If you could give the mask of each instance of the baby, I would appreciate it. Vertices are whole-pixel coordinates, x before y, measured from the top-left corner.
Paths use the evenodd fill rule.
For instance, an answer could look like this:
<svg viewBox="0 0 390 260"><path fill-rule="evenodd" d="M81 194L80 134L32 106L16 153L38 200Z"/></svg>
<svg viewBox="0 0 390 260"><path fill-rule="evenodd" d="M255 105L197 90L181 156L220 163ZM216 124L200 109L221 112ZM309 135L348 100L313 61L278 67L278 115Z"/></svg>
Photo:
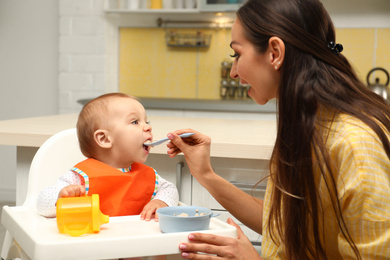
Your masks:
<svg viewBox="0 0 390 260"><path fill-rule="evenodd" d="M77 124L77 132L81 151L88 159L77 164L60 178L55 185L45 188L39 195L37 205L38 212L42 215L48 217L56 217L56 202L58 198L83 196L89 194L99 194L101 211L108 216L140 215L142 220L149 220L154 217L158 221L156 213L157 208L178 205L178 192L175 186L158 175L154 169L143 164L147 159L150 147L144 146L145 142L152 140L152 128L149 124L144 107L134 97L121 93L110 93L98 97L86 104L80 113Z"/></svg>

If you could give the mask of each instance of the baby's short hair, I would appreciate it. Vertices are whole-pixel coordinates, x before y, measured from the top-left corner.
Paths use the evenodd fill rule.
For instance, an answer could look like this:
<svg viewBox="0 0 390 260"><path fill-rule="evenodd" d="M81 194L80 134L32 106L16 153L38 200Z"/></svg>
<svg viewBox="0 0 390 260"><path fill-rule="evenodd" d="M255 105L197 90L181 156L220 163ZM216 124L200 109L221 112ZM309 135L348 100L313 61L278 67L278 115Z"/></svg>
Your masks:
<svg viewBox="0 0 390 260"><path fill-rule="evenodd" d="M113 100L117 98L131 98L137 100L136 98L130 95L123 93L116 92L118 93L110 93L104 94L90 101L84 106L79 115L76 127L80 148L83 155L89 158L94 157L98 147L94 140L94 135L95 131L103 127L106 127L109 118L108 109L108 104Z"/></svg>

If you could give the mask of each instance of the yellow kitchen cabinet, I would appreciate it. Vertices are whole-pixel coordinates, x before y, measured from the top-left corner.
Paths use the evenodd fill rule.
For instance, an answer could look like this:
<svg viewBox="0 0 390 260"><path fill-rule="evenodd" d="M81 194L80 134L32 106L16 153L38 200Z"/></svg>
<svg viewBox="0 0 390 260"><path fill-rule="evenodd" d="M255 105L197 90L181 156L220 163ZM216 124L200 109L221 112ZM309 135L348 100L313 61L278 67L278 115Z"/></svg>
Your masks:
<svg viewBox="0 0 390 260"><path fill-rule="evenodd" d="M229 46L230 40L230 29L170 29L168 30L156 28L120 28L120 44L119 48L120 52L119 58L120 62L119 85L120 91L141 97L179 98L202 99L219 99L219 90L221 62L232 54ZM198 30L205 34L211 34L211 43L209 47L167 47L165 39L165 34L170 31L174 31L179 34L196 34Z"/></svg>

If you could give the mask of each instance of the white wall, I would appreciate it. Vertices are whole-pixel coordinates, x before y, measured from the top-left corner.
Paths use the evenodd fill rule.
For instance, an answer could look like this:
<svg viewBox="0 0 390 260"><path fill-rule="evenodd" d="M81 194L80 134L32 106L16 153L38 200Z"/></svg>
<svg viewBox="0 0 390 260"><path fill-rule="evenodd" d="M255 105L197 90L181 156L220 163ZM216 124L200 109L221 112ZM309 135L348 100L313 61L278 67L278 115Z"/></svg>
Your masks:
<svg viewBox="0 0 390 260"><path fill-rule="evenodd" d="M0 120L57 114L58 107L58 1L52 0L0 0ZM15 200L16 147L0 146L0 200Z"/></svg>
<svg viewBox="0 0 390 260"><path fill-rule="evenodd" d="M93 98L107 92L117 91L118 87L117 78L117 67L118 61L117 54L118 50L117 41L117 26L111 26L103 9L104 0L58 0L59 4L59 100L59 114L79 112L83 105L77 103L77 100L89 98Z"/></svg>

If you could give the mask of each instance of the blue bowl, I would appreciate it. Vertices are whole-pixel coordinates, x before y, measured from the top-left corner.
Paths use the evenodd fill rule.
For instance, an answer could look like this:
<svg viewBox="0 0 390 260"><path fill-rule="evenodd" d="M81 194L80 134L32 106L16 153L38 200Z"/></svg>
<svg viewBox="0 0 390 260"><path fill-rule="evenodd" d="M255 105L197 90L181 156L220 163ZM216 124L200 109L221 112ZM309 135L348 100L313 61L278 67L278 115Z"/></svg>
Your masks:
<svg viewBox="0 0 390 260"><path fill-rule="evenodd" d="M209 230L210 219L213 215L214 217L213 212L209 209L203 207L193 206L174 206L170 207L159 208L157 211L159 222L160 229L163 233L182 232L187 232L203 230ZM184 213L189 216L178 216Z"/></svg>

